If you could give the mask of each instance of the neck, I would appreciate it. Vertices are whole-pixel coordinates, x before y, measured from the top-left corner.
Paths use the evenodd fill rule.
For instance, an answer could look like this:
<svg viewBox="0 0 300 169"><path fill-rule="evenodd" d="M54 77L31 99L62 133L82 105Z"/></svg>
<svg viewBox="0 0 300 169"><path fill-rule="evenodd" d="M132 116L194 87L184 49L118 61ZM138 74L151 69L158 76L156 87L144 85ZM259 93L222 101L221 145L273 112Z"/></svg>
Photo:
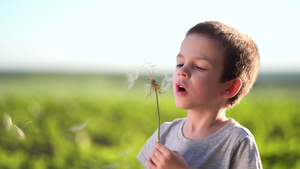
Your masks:
<svg viewBox="0 0 300 169"><path fill-rule="evenodd" d="M221 110L212 111L188 110L187 119L184 125L183 129L183 133L187 138L194 139L201 139L210 135L214 133L220 129L227 124L228 120L229 121L225 114L226 109L219 109Z"/></svg>

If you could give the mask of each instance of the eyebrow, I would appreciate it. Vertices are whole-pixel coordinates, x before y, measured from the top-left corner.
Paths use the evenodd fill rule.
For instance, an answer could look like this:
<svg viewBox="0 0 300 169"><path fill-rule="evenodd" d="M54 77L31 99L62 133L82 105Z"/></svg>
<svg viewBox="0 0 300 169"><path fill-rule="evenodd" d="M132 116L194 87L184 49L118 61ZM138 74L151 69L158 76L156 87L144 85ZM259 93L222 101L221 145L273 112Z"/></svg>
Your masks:
<svg viewBox="0 0 300 169"><path fill-rule="evenodd" d="M199 60L205 60L211 63L213 63L213 60L205 55L200 55L202 56L196 56L196 59ZM179 53L177 56L177 58L182 57L183 57L185 56Z"/></svg>

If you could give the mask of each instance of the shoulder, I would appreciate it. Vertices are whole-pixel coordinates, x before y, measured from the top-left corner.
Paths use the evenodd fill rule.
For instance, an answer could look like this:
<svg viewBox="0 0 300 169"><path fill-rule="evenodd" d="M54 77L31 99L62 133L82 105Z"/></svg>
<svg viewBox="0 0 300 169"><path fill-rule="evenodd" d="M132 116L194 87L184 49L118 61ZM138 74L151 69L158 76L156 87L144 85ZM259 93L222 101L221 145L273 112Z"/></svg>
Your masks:
<svg viewBox="0 0 300 169"><path fill-rule="evenodd" d="M180 130L181 126L182 126L186 119L187 118L178 118L180 119L176 119L171 122L165 122L162 124L161 125L161 133L170 132L172 130Z"/></svg>
<svg viewBox="0 0 300 169"><path fill-rule="evenodd" d="M176 119L171 122L164 122L161 126L161 128L164 128L172 126L176 126L181 124L187 119L185 118L178 118L180 119Z"/></svg>
<svg viewBox="0 0 300 169"><path fill-rule="evenodd" d="M228 131L230 135L230 136L235 137L235 139L241 140L241 141L248 138L252 138L252 137L254 138L253 134L250 131L250 130L243 126L233 119L230 119L230 127L228 127Z"/></svg>
<svg viewBox="0 0 300 169"><path fill-rule="evenodd" d="M222 143L220 144L227 146L225 147L230 147L230 148L232 152L230 153L235 153L233 152L242 147L239 147L243 144L254 145L256 144L255 141L253 134L245 127L241 125L233 119L230 119L230 120L226 126L224 127L217 133L215 135L211 141L211 144L217 144Z"/></svg>
<svg viewBox="0 0 300 169"><path fill-rule="evenodd" d="M261 161L259 153L255 139L253 135L248 129L232 119L231 118L232 124L232 129L231 134L234 138L238 140L233 150L232 165L236 165L240 167L232 167L235 168L239 168L242 166L252 166L249 168L262 168Z"/></svg>
<svg viewBox="0 0 300 169"><path fill-rule="evenodd" d="M253 134L245 127L241 125L237 122L235 120L231 119L230 123L231 123L229 128L228 135L230 139L228 140L230 143L232 147L231 156L232 157L231 162L231 168L245 168L245 166L248 166L248 168L262 168L261 161L258 149Z"/></svg>

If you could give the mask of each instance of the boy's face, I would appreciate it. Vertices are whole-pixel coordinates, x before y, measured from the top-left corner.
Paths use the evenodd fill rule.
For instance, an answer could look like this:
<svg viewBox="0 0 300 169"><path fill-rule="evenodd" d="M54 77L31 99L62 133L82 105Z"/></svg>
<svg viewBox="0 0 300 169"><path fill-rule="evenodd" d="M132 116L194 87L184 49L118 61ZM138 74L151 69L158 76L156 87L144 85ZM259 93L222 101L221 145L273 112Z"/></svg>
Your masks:
<svg viewBox="0 0 300 169"><path fill-rule="evenodd" d="M222 51L218 47L214 40L209 39L205 36L197 34L191 34L186 36L182 43L179 53L177 57L177 62L176 69L173 76L173 90L176 104L178 108L184 109L188 109L207 110L213 108L220 108L225 102L221 94L225 88L225 85L219 82L223 68L223 58Z"/></svg>

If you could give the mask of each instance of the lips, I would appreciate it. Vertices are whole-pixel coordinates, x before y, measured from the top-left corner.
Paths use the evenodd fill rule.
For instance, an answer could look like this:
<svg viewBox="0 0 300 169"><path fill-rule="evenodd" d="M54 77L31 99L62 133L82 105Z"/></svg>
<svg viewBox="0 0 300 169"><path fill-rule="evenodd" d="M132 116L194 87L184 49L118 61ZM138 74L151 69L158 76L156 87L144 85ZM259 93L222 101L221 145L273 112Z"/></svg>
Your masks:
<svg viewBox="0 0 300 169"><path fill-rule="evenodd" d="M176 82L175 86L177 96L178 95L183 95L187 94L187 90L185 85L180 81L179 81L177 82Z"/></svg>

